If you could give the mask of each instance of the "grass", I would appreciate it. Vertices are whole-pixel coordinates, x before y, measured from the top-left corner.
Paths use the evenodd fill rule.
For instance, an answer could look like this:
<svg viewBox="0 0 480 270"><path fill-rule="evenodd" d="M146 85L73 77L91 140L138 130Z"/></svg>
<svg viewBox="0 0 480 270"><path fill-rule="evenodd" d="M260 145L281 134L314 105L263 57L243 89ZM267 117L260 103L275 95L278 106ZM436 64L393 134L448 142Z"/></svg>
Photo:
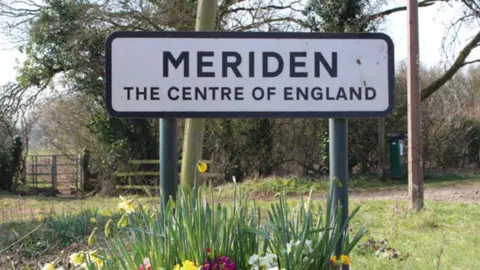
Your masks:
<svg viewBox="0 0 480 270"><path fill-rule="evenodd" d="M373 252L363 256L357 248L351 259L357 262L356 269L480 269L480 261L476 259L480 250L480 222L480 206L476 204L468 204L445 202L434 202L426 201L425 210L419 213L411 213L405 201L397 202L385 200L375 201L352 201L351 207L361 204L361 209L357 218L353 223L354 227L367 221L369 232L363 242L370 237L377 240L388 239L388 245L401 253L402 260L376 257Z"/></svg>
<svg viewBox="0 0 480 270"><path fill-rule="evenodd" d="M312 187L315 193L325 193L328 189L328 179L311 179L294 177L290 178L271 177L264 179L250 179L239 184L241 188L249 193L252 198L259 198L267 196L272 196L281 191L285 183L290 181L286 189L288 195L306 195ZM389 179L385 181L370 176L354 175L350 178L349 187L350 191L356 193L363 193L375 191L400 190L407 190L408 186L408 179L394 180ZM435 188L453 186L458 184L467 185L480 183L480 174L468 174L463 176L458 174L450 174L439 176L426 175L424 182L425 188ZM219 187L223 198L230 198L233 193L233 182Z"/></svg>
<svg viewBox="0 0 480 270"><path fill-rule="evenodd" d="M16 221L26 221L50 215L51 213L62 214L76 214L93 208L114 210L118 204L118 200L94 196L82 199L77 199L57 197L37 196L18 196L10 194L4 192L0 192L0 224ZM145 197L139 200L143 203L155 203L159 200Z"/></svg>
<svg viewBox="0 0 480 270"><path fill-rule="evenodd" d="M357 248L352 255L352 260L356 269L437 269L438 258L441 253L439 269L480 269L480 261L475 259L480 251L480 222L480 206L476 204L426 202L425 210L419 213L409 213L407 203L387 200L364 201L352 200L350 208L361 205L360 211L357 218L353 220L352 227L355 228L367 222L369 232L362 242L370 238L387 240L389 245L400 253L400 259L391 259L378 257L373 253L364 255ZM57 215L54 219L50 220L48 230L52 230L56 228L65 230L62 235L55 238L63 243L56 243L45 234L45 230L32 235L24 242L40 246L31 247L25 244L22 250L27 246L31 249L42 249L56 244L59 248L65 247L76 241L85 242L93 225L88 223L91 216L95 215L95 211L74 211L69 215ZM12 229L20 236L24 235L37 226L38 221L29 221L0 223L0 231L13 236ZM119 200L108 200L94 199L90 201L83 201L82 208L87 208L99 203L112 210ZM2 236L1 250L16 239L14 238L6 238ZM99 219L99 226L103 225L105 221ZM290 200L291 204L297 203L297 200ZM72 207L71 210L78 210L78 207ZM267 206L264 201L260 206ZM324 206L323 201L318 204ZM403 257L408 253L409 257Z"/></svg>
<svg viewBox="0 0 480 270"><path fill-rule="evenodd" d="M400 257L395 259L377 257L371 249L364 255L360 249L355 249L352 255L353 268L358 269L480 269L480 261L476 260L480 249L480 205L460 203L425 201L425 210L418 213L409 212L407 201L379 200L364 200L350 199L350 210L361 204L360 211L351 226L355 229L367 222L369 232L362 242L370 238L377 240L386 239L387 247L391 247L400 253ZM48 255L67 248L71 245L84 245L93 225L90 221L91 216L97 218L97 226L102 227L107 220L99 216L97 210L111 209L113 213L120 200L109 198L91 197L84 199L74 199L47 197L23 197L0 193L0 251L16 242L14 248L0 254L1 259L13 254L25 256L37 263L37 257L40 263L44 263ZM266 209L269 205L271 197L265 197L280 191L286 179L271 178L263 181L248 181L241 184L242 190L250 192L252 197L256 197L259 205ZM368 180L354 177L350 184L351 190L363 192L378 189L404 189L407 185L398 181L393 181L386 184L374 179ZM475 175L468 177L442 177L426 179L425 184L427 188L450 186L457 184L478 184L480 177ZM289 193L295 195L306 193L311 186L318 191L326 190L327 184L303 179L291 180L286 188ZM159 199L142 197L140 201L147 204L156 205ZM225 185L221 189L222 198L226 198L230 191L230 185ZM42 222L38 221L39 216L43 218L45 226L37 228ZM324 207L324 199L317 200L318 206ZM288 200L290 204L298 203L298 198ZM18 242L17 241L29 233L32 233ZM0 258L0 267L4 267Z"/></svg>

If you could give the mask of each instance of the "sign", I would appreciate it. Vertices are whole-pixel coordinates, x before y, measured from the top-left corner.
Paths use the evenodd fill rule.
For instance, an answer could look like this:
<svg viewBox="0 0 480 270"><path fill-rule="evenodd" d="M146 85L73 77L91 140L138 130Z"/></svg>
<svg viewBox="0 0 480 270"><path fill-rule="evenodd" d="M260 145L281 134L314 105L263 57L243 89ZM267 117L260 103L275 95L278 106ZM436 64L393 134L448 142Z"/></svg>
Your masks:
<svg viewBox="0 0 480 270"><path fill-rule="evenodd" d="M114 32L106 39L106 99L108 111L115 117L151 118L266 117L328 118L385 117L394 109L394 44L387 35L379 33L294 33L264 32Z"/></svg>

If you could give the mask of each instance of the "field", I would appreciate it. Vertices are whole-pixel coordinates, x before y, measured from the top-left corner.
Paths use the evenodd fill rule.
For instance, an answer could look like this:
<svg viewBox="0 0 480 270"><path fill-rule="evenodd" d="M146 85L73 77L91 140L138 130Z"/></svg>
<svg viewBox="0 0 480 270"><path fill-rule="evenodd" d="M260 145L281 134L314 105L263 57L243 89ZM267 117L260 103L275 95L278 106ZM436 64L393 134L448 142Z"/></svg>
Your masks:
<svg viewBox="0 0 480 270"><path fill-rule="evenodd" d="M368 233L360 242L365 243L369 238L378 241L383 240L385 249L389 251L376 254L370 246L365 253L363 248L356 248L351 257L353 269L480 269L480 261L476 259L480 250L480 178L473 176L462 178L447 178L426 180L425 209L419 213L409 213L406 193L407 187L404 182L393 182L382 186L373 181L360 180L352 182L350 192L350 210L360 204L360 211L351 224L351 228L355 230L363 224L367 225ZM107 218L97 211L109 209L113 215L118 215L116 209L119 199L93 197L78 199L72 198L22 197L1 193L0 198L0 269L12 269L12 262L21 265L28 263L34 267L57 258L61 252L70 253L86 245L86 241L93 226L103 226ZM279 191L286 179L271 179L244 183L240 186L249 192L249 197L254 198L262 208L266 209L275 198L275 193ZM290 205L299 203L301 195L306 193L311 186L315 191L313 197L317 207L324 207L325 185L305 180L292 180L287 187ZM219 190L221 201L230 204L231 186L226 184ZM138 199L144 204L155 207L158 203L158 198L145 196ZM95 223L89 219L95 217ZM395 253L389 248L395 249ZM48 222L43 221L48 218Z"/></svg>

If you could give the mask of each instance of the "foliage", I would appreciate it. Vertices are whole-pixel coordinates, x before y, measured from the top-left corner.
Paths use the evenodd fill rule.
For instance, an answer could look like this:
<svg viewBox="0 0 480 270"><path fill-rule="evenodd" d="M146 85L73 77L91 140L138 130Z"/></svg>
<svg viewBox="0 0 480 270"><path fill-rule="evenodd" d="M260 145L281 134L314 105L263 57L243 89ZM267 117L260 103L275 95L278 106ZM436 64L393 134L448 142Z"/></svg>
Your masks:
<svg viewBox="0 0 480 270"><path fill-rule="evenodd" d="M75 214L69 213L57 213L53 212L45 216L40 216L30 223L19 222L17 221L10 224L2 224L2 230L10 227L15 228L22 227L21 232L28 232L22 237L15 234L5 234L3 241L9 248L15 250L21 256L25 258L31 258L49 253L59 248L64 248L76 243L81 243L87 238L91 231L96 226L104 226L109 218L119 217L119 213L116 213L109 210L102 210L100 211L96 208L90 208ZM20 244L17 240L21 240Z"/></svg>
<svg viewBox="0 0 480 270"><path fill-rule="evenodd" d="M16 136L13 140L11 147L5 151L0 148L0 189L5 190L11 191L13 187L17 184L15 180L20 179L18 174L21 169L22 152L23 148L22 142L20 137Z"/></svg>
<svg viewBox="0 0 480 270"><path fill-rule="evenodd" d="M369 21L365 20L366 5L371 1L365 0L309 0L303 12L307 16L307 20L309 27L318 33L319 30L329 32L363 32L368 26Z"/></svg>
<svg viewBox="0 0 480 270"><path fill-rule="evenodd" d="M350 209L360 205L361 209L348 226L355 231L368 222L368 232L360 243L364 243L372 237L376 240L387 239L385 249L392 246L399 254L399 258L390 260L387 253L376 256L375 252L364 253L363 247L354 249L350 256L353 268L372 269L425 269L436 268L437 262L441 268L461 267L467 269L478 269L480 265L478 260L468 260L464 258L475 258L480 241L480 235L471 232L480 231L480 209L476 203L430 201L426 199L424 212L414 213L409 211L408 201L388 199L384 199L386 189L377 182L382 192L376 193L377 186L369 188L367 192L359 196L370 199L350 198ZM105 222L110 218L114 219L113 226L120 219L121 214L114 211L120 201L109 198L90 197L86 199L69 200L50 197L17 196L1 193L0 203L3 207L0 211L0 237L0 251L17 241L17 243L5 252L0 253L0 269L11 269L14 263L6 263L10 260L20 263L16 268L27 269L25 264L30 263L31 269L36 269L37 262L43 265L53 260L52 256L57 256L56 267L62 265L66 267L72 253L85 250L85 246L90 233L94 227L99 227L96 233L98 246L103 246L103 234ZM39 224L61 222L58 216L70 216L71 224L63 223L62 233L73 241L73 236L80 240L62 249L58 249L54 242L50 240L51 232L46 233L48 228L43 226L31 233ZM464 201L465 196L476 196L474 190L479 188L478 176L474 179L464 179L463 187L468 187L469 193L465 194L456 186L452 191L452 182L459 182L453 178L434 180L439 184L452 192L443 193L450 195L458 191L457 199ZM255 202L249 198L248 204L251 206L255 204L260 210L263 217L268 218L267 210L271 208L272 196L258 195ZM325 209L326 201L317 194L312 194L311 206L314 214L320 207ZM159 201L158 197L152 198L140 197L136 199L148 210L151 202L156 207ZM298 196L288 196L288 203L293 212L301 202ZM81 222L89 228L82 231L68 232L75 229L74 222ZM27 219L30 214L27 209L37 216L42 213L43 221ZM48 244L46 249L37 248L35 244L40 241ZM112 209L113 217L102 217L107 209ZM432 193L437 192L436 185L426 184ZM403 182L399 189L400 194L406 190L407 184ZM246 194L246 182L238 187ZM226 186L221 189L222 194L234 187ZM91 217L96 217L97 223L87 222ZM228 201L225 205L230 210L232 202ZM55 208L50 214L57 213L53 216L49 216L49 208ZM364 186L372 181L366 178ZM88 250L95 250L96 246L90 246ZM29 260L32 256L37 258L33 261ZM32 251L28 253L27 245ZM61 228L55 224L56 230ZM92 208L94 210L80 211ZM18 221L12 222L13 217ZM87 217L75 218L83 215Z"/></svg>
<svg viewBox="0 0 480 270"><path fill-rule="evenodd" d="M338 240L343 237L341 254L348 255L366 231L362 228L351 240L347 228L349 221L357 214L358 208L353 210L343 227L340 222L341 210L332 218L331 211L331 196L327 200L326 213L320 208L315 209L310 198L306 202L302 201L293 209L286 201L285 194L278 196L278 202L271 205L266 215L262 214L262 209L255 204L249 208L248 199L236 200L243 197L241 192L233 194L233 205L228 207L219 203L215 204L213 190L204 187L198 190L180 189L175 202L171 200L152 212L145 209L133 199L122 198L122 202L119 206L125 211L119 220L113 219L102 233L94 231L95 239L105 238L106 243L93 246L90 250L98 251L98 255L102 260L101 265L108 269L129 269L138 267L148 259L148 264L154 269L171 269L176 265L186 261L192 262L196 268L208 261L225 256L240 269L250 269L253 259L263 255L273 256L279 268L290 269L330 269L331 256L335 255L335 247ZM95 262L86 260L87 265L91 267L98 266ZM85 251L85 258L89 252Z"/></svg>

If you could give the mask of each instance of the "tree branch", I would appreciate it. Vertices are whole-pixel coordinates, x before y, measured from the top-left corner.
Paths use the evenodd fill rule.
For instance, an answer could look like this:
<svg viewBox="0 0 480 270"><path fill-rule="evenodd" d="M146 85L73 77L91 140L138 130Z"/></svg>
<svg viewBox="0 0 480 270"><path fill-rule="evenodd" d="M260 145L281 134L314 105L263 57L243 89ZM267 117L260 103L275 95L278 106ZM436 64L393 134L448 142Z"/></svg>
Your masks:
<svg viewBox="0 0 480 270"><path fill-rule="evenodd" d="M266 24L278 22L292 22L297 24L301 26L304 26L302 22L302 21L299 20L291 17L282 17L280 18L273 18L262 20L263 21L253 23L248 25L242 26L237 27L232 29L231 31L243 31L260 27L261 25Z"/></svg>
<svg viewBox="0 0 480 270"><path fill-rule="evenodd" d="M408 8L405 6L401 6L403 7L398 7L387 10L374 14L366 16L363 20L365 22L370 22L375 20L397 12L404 11ZM436 3L437 2L447 2L452 0L425 0L418 3L418 7L427 7L432 5Z"/></svg>
<svg viewBox="0 0 480 270"><path fill-rule="evenodd" d="M249 11L268 10L282 10L289 9L297 12L301 12L303 11L293 8L294 3L295 4L297 4L301 1L296 1L291 3L290 4L290 5L283 6L281 5L269 5L257 7L243 7L233 8L228 10L229 13L233 13L243 11L251 12Z"/></svg>
<svg viewBox="0 0 480 270"><path fill-rule="evenodd" d="M468 61L463 63L462 66L462 67L468 65L476 63L480 63L480 59L475 59L477 60Z"/></svg>
<svg viewBox="0 0 480 270"><path fill-rule="evenodd" d="M422 90L421 99L422 101L426 99L445 84L449 80L454 76L456 72L469 62L465 62L465 61L471 52L480 42L480 31L474 37L462 50L457 57L455 61L449 69L439 78L428 86ZM475 60L476 63L479 60Z"/></svg>
<svg viewBox="0 0 480 270"><path fill-rule="evenodd" d="M480 17L480 5L475 2L476 1L466 0L461 0L475 15Z"/></svg>

